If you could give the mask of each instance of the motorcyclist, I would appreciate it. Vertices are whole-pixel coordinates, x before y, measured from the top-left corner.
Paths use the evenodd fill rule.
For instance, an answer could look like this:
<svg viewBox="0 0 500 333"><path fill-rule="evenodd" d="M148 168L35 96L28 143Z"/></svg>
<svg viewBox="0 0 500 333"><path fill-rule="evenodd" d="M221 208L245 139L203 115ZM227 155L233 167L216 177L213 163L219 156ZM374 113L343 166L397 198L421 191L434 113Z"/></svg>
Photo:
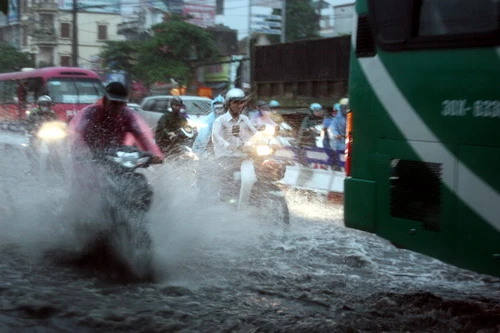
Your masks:
<svg viewBox="0 0 500 333"><path fill-rule="evenodd" d="M271 100L269 103L269 107L271 112L271 117L274 121L276 123L279 125L281 125L284 121L283 117L282 116L279 112L281 108L281 106L279 102L275 100Z"/></svg>
<svg viewBox="0 0 500 333"><path fill-rule="evenodd" d="M193 151L198 154L202 154L206 153L208 148L214 145L210 145L211 139L211 135L213 124L216 118L223 114L225 112L224 105L224 98L220 95L212 100L211 105L211 111L209 115L205 118L204 123L205 126L201 127L195 140L193 146Z"/></svg>
<svg viewBox="0 0 500 333"><path fill-rule="evenodd" d="M329 155L328 165L334 167L338 164L337 161L337 156L332 138L331 137L331 133L330 128L333 121L340 111L340 103L335 103L332 107L332 112L331 116L325 116L323 123L322 135L323 137L323 146L327 151L328 157Z"/></svg>
<svg viewBox="0 0 500 333"><path fill-rule="evenodd" d="M253 125L258 129L262 127L263 126L268 125L277 126L276 122L272 119L271 114L270 108L268 103L264 101L258 101L257 104L258 112L250 119Z"/></svg>
<svg viewBox="0 0 500 333"><path fill-rule="evenodd" d="M31 134L35 134L43 123L50 121L54 121L59 119L56 113L51 109L52 103L51 97L47 95L43 95L37 99L37 105L34 109L30 111L29 115L26 121L26 128L27 132Z"/></svg>
<svg viewBox="0 0 500 333"><path fill-rule="evenodd" d="M237 149L257 133L256 129L251 123L248 117L241 113L247 101L244 91L238 88L232 88L227 92L224 105L227 112L217 118L214 122L212 134L212 138L214 146L214 150L216 158L236 156L242 156Z"/></svg>
<svg viewBox="0 0 500 333"><path fill-rule="evenodd" d="M333 148L336 150L336 154L337 168L346 166L340 157L344 155L346 146L345 142L346 134L346 116L349 109L349 102L348 98L343 98L339 101L340 111L334 119L330 125L330 129L329 130L333 144Z"/></svg>
<svg viewBox="0 0 500 333"><path fill-rule="evenodd" d="M323 107L318 103L312 103L309 108L310 110L310 114L304 117L299 130L298 139L299 145L302 147L316 147L316 138L320 133L316 133L315 127L318 125L322 125L324 117Z"/></svg>
<svg viewBox="0 0 500 333"><path fill-rule="evenodd" d="M132 136L139 148L150 152L153 156L151 160L152 163L161 163L163 159L163 154L159 148L155 143L151 132L148 125L132 110L126 106L128 93L127 88L119 82L110 82L105 89L105 95L94 104L90 105L79 111L75 117L70 121L70 130L72 134L73 142L73 147L78 151L87 146L93 154L107 148L117 147L125 144L128 135Z"/></svg>
<svg viewBox="0 0 500 333"><path fill-rule="evenodd" d="M232 88L226 94L224 107L228 111L217 118L214 122L212 133L212 139L216 161L215 170L211 170L211 175L217 174L217 184L222 191L232 191L225 186L220 187L221 184L228 184L232 178L235 170L239 170L242 160L246 156L238 149L259 132L251 123L248 117L241 113L248 101L243 90L238 88ZM199 189L203 189L202 185Z"/></svg>
<svg viewBox="0 0 500 333"><path fill-rule="evenodd" d="M30 145L26 151L29 163L29 168L28 173L32 174L35 173L39 156L38 151L37 138L36 134L42 125L47 122L59 120L58 116L51 108L52 103L52 99L48 95L44 95L38 98L36 107L30 111L28 118L26 120L26 125L25 129L30 135Z"/></svg>
<svg viewBox="0 0 500 333"><path fill-rule="evenodd" d="M165 155L173 155L178 152L176 148L181 140L182 141L186 138L180 138L175 132L181 128L188 125L187 115L181 111L185 106L181 98L179 97L173 97L170 102L171 112L165 112L158 122L155 132L155 139L157 144Z"/></svg>

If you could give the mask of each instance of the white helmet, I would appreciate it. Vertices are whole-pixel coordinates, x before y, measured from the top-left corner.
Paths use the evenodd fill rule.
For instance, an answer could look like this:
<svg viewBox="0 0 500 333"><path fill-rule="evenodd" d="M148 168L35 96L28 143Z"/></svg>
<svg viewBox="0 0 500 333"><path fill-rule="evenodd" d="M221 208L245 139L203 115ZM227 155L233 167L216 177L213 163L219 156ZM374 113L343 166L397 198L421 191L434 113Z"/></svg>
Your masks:
<svg viewBox="0 0 500 333"><path fill-rule="evenodd" d="M225 101L228 105L231 101L236 100L245 100L246 98L245 94L243 90L239 88L231 88L226 94Z"/></svg>
<svg viewBox="0 0 500 333"><path fill-rule="evenodd" d="M52 101L51 97L47 95L42 95L44 96L40 96L37 101L37 104L51 104L52 102Z"/></svg>

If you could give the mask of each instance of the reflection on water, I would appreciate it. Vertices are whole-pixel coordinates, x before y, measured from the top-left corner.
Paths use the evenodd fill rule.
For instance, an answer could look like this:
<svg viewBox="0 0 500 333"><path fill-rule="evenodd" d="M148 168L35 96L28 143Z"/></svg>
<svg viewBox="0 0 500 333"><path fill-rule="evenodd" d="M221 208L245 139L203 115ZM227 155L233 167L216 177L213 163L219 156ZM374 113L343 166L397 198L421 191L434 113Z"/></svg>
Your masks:
<svg viewBox="0 0 500 333"><path fill-rule="evenodd" d="M0 157L0 167L2 171L0 201L2 232L0 236L1 255L0 268L0 331L89 332L117 331L124 332L150 332L173 331L200 332L227 331L329 332L342 331L402 331L417 332L466 331L497 332L500 326L500 279L459 269L419 254L394 248L391 244L370 234L345 228L342 221L342 206L328 206L321 197L308 200L292 192L288 195L292 215L291 226L286 230L261 224L248 213L237 213L224 206L199 207L194 190L182 174L182 170L163 165L147 173L155 187L156 195L152 210L148 217L155 246L154 261L159 282L127 285L112 283L103 277L103 272L83 271L50 263L41 255L45 249L78 242L73 226L76 221L85 221L97 228L102 217L94 212L92 199L69 202L71 189L55 180L49 185L35 182L24 175L24 156L13 154L8 158Z"/></svg>

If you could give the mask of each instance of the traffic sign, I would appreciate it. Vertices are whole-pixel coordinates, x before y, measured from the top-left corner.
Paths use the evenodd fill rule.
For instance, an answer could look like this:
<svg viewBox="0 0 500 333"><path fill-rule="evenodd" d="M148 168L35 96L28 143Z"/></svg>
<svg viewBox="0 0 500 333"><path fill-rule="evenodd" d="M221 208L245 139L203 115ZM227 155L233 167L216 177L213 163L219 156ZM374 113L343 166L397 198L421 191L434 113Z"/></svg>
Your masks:
<svg viewBox="0 0 500 333"><path fill-rule="evenodd" d="M256 29L252 29L252 32L257 33L268 34L277 35L281 35L281 30L265 28L258 28Z"/></svg>
<svg viewBox="0 0 500 333"><path fill-rule="evenodd" d="M252 18L260 18L264 19L269 20L281 21L282 20L282 16L280 15L274 15L256 14L252 14Z"/></svg>
<svg viewBox="0 0 500 333"><path fill-rule="evenodd" d="M254 21L250 23L252 24L250 25L255 26L261 26L259 27L265 26L275 28L281 28L282 25L281 22L267 21Z"/></svg>

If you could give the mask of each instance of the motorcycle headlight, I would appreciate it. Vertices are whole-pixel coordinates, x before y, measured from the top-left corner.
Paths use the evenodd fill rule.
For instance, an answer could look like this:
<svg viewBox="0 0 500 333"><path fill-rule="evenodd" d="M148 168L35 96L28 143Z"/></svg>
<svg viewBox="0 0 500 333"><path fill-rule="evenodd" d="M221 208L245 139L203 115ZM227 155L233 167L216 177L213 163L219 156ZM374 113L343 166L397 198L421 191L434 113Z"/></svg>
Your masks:
<svg viewBox="0 0 500 333"><path fill-rule="evenodd" d="M268 145L257 145L256 148L256 152L258 156L266 156L272 154L272 148Z"/></svg>
<svg viewBox="0 0 500 333"><path fill-rule="evenodd" d="M109 159L125 168L136 168L136 167L146 163L149 161L150 157L140 157L139 153L135 152L131 153L120 151L116 153L116 156L108 156L108 160Z"/></svg>
<svg viewBox="0 0 500 333"><path fill-rule="evenodd" d="M200 129L208 126L207 124L197 119L195 120L188 119L188 123L190 126L195 128L199 130Z"/></svg>
<svg viewBox="0 0 500 333"><path fill-rule="evenodd" d="M67 131L65 127L66 126L54 125L49 124L51 123L47 123L43 125L42 125L40 129L37 134L37 138L44 140L59 140L65 138L67 135Z"/></svg>
<svg viewBox="0 0 500 333"><path fill-rule="evenodd" d="M265 127L264 132L263 130L264 135L269 136L274 136L276 131L275 126L269 125L265 125Z"/></svg>

